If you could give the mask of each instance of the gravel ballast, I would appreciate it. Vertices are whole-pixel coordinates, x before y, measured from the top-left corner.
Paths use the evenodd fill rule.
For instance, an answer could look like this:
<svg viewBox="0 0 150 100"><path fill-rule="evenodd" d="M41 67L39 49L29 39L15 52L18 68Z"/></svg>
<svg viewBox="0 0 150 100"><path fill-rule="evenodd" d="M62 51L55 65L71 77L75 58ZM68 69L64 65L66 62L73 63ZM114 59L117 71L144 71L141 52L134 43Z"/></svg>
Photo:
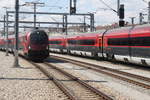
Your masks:
<svg viewBox="0 0 150 100"><path fill-rule="evenodd" d="M94 81L96 82L90 82L88 83L93 84L93 86L98 88L103 91L104 91L108 94L115 98L115 100L149 100L150 97L149 90L145 90L142 88L137 87L139 86L135 86L126 82L121 81L117 79L112 78L102 74L96 72L89 69L84 68L74 65L67 63L56 63L58 64L65 70L67 70L75 75L80 78L84 80L89 80ZM149 71L137 69L133 68L130 66L118 64L113 64L109 62L105 61L99 61L87 59L83 58L67 56L63 55L59 55L61 56L73 59L81 61L90 62L90 63L99 64L102 66L110 67L116 69L121 69L122 71L126 71L135 74L149 77ZM53 54L56 55L58 54ZM130 70L127 70L128 69Z"/></svg>
<svg viewBox="0 0 150 100"><path fill-rule="evenodd" d="M9 56L5 56L5 53L1 52L0 53L0 60L1 58L0 65L0 100L67 100L67 97L63 94L61 90L59 90L55 84L51 81L37 69L26 61L22 59L19 59L20 68L13 67L14 59L15 58L11 55Z"/></svg>

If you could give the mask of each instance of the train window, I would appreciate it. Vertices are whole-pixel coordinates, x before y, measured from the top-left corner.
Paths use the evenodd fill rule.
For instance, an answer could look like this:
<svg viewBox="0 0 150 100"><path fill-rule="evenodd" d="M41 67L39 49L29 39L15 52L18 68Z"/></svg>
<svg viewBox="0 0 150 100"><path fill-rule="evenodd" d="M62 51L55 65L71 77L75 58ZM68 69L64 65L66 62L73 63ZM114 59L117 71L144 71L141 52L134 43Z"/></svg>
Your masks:
<svg viewBox="0 0 150 100"><path fill-rule="evenodd" d="M88 40L79 40L79 45L95 45L95 43L96 43L94 39L90 39Z"/></svg>
<svg viewBox="0 0 150 100"><path fill-rule="evenodd" d="M68 40L67 43L73 45L77 44L77 40Z"/></svg>
<svg viewBox="0 0 150 100"><path fill-rule="evenodd" d="M129 39L127 38L112 38L108 39L108 45L117 45L128 46L129 42Z"/></svg>
<svg viewBox="0 0 150 100"><path fill-rule="evenodd" d="M108 45L112 45L125 46L129 46L127 45L134 46L150 46L150 37L133 37L131 38L112 38L108 39ZM130 39L130 43L129 41Z"/></svg>
<svg viewBox="0 0 150 100"><path fill-rule="evenodd" d="M49 44L61 44L62 42L63 41L58 41L54 40L56 41L49 41Z"/></svg>
<svg viewBox="0 0 150 100"><path fill-rule="evenodd" d="M150 46L150 37L146 37L146 38L142 40L142 44L144 44L144 46Z"/></svg>
<svg viewBox="0 0 150 100"><path fill-rule="evenodd" d="M135 38L131 38L131 45L134 46L150 46L150 37L133 37Z"/></svg>
<svg viewBox="0 0 150 100"><path fill-rule="evenodd" d="M40 31L36 33L31 33L30 36L30 40L32 44L38 44L36 43L40 44L43 44L48 43L48 38L46 33L42 31ZM38 33L40 34L37 34Z"/></svg>
<svg viewBox="0 0 150 100"><path fill-rule="evenodd" d="M13 41L9 40L8 39L8 43L11 43Z"/></svg>

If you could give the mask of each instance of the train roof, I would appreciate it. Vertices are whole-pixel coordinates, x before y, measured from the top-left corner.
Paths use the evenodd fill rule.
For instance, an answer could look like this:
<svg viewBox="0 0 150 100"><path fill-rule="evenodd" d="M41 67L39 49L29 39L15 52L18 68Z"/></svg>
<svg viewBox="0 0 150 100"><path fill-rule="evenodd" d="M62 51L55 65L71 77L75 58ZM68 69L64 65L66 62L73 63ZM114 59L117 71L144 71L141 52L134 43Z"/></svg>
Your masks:
<svg viewBox="0 0 150 100"><path fill-rule="evenodd" d="M141 36L141 37L144 36L150 36L150 25L140 25L142 26L138 26L134 28L133 29L131 32L132 37Z"/></svg>
<svg viewBox="0 0 150 100"><path fill-rule="evenodd" d="M64 35L61 35L57 36L49 36L49 39L62 39L66 36Z"/></svg>
<svg viewBox="0 0 150 100"><path fill-rule="evenodd" d="M126 35L130 34L128 33L135 34L146 33L144 34L149 33L150 33L150 24L146 24L142 25L138 25L134 26L123 27L107 30L101 30L93 32L78 33L73 32L74 34L71 33L70 35L69 32L68 33L69 35L65 36L67 35L55 36L49 36L49 39L54 39L52 38L57 39L59 39L67 37L68 38L75 38L82 37L86 37L90 38L91 37L95 37L102 36L103 33L106 32L105 36L118 36L123 35L121 36Z"/></svg>
<svg viewBox="0 0 150 100"><path fill-rule="evenodd" d="M102 36L102 34L107 30L98 30L100 31L90 32L80 33L72 35L68 35L67 37L69 38L82 37L93 37Z"/></svg>
<svg viewBox="0 0 150 100"><path fill-rule="evenodd" d="M150 24L143 24L145 25L140 25L125 27L118 28L116 29L108 30L107 34L104 36L116 36L119 35L117 36L122 35L128 35L129 33L133 34L134 33L138 34L143 33L150 33Z"/></svg>
<svg viewBox="0 0 150 100"><path fill-rule="evenodd" d="M127 35L128 34L130 29L132 29L132 26L128 27L123 27L109 30L107 32L105 35L106 36L110 36L123 35Z"/></svg>
<svg viewBox="0 0 150 100"><path fill-rule="evenodd" d="M98 30L100 31L90 32L78 33L72 32L70 35L69 32L68 33L69 35L63 35L53 36L49 36L49 39L61 39L66 37L69 38L75 38L79 36L84 37L93 37L100 36L107 30ZM74 34L73 35L73 33L74 33Z"/></svg>
<svg viewBox="0 0 150 100"><path fill-rule="evenodd" d="M137 25L134 27L138 28L149 27L150 27L150 24L144 24L142 25Z"/></svg>

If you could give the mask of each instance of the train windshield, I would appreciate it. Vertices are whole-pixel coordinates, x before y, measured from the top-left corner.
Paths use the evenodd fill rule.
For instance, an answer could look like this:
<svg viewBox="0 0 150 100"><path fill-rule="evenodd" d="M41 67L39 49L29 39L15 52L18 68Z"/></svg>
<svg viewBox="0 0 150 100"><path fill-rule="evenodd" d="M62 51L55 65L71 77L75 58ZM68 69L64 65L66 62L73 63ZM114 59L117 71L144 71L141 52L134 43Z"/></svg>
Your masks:
<svg viewBox="0 0 150 100"><path fill-rule="evenodd" d="M33 44L48 44L48 38L47 34L43 31L37 30L39 31L33 31L30 36L30 42Z"/></svg>

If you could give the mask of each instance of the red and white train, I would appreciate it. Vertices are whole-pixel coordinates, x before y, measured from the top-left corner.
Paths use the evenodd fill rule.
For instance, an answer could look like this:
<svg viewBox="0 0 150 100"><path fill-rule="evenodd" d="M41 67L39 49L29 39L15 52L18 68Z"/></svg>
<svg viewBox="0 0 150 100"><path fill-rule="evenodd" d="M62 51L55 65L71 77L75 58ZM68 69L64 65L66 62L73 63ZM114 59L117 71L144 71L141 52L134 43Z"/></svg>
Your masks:
<svg viewBox="0 0 150 100"><path fill-rule="evenodd" d="M23 51L24 55L25 55L32 60L37 61L41 61L48 57L49 56L49 52L48 37L47 33L42 30L36 29L34 30L32 30L32 31L25 34L20 34L19 37L19 51ZM8 42L8 47L9 51L13 52L14 51L15 41L15 35L9 35ZM1 37L0 40L0 49L2 50L6 50L6 43L7 43L5 38L3 37Z"/></svg>
<svg viewBox="0 0 150 100"><path fill-rule="evenodd" d="M127 62L132 63L143 65L150 66L150 25L136 25L138 26L133 26L120 28L116 29L108 30L103 30L95 32L85 33L68 36L50 37L49 40L49 50L52 51L63 53L73 54L85 56L100 57L101 57L109 59L115 59L115 60Z"/></svg>

